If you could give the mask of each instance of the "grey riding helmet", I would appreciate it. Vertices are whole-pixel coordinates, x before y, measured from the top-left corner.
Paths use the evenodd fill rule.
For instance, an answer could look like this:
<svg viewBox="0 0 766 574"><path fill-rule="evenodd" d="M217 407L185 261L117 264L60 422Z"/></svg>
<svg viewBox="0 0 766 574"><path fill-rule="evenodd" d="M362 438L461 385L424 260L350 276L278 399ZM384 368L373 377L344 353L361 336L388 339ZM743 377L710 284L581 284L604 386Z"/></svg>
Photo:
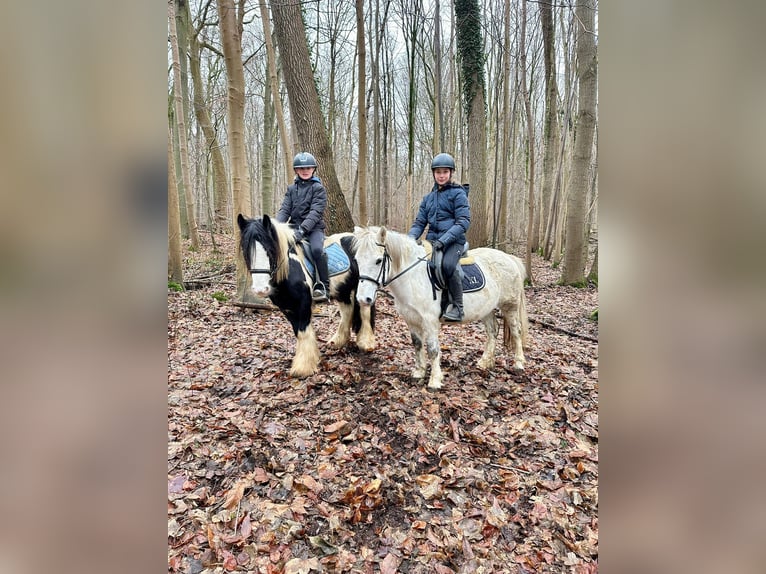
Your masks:
<svg viewBox="0 0 766 574"><path fill-rule="evenodd" d="M448 168L455 172L456 167L454 158L450 154L444 153L440 153L434 157L431 163L431 167L432 171L437 168Z"/></svg>
<svg viewBox="0 0 766 574"><path fill-rule="evenodd" d="M294 169L299 168L312 167L316 168L317 164L315 158L311 153L305 152L300 152L294 157L293 164Z"/></svg>

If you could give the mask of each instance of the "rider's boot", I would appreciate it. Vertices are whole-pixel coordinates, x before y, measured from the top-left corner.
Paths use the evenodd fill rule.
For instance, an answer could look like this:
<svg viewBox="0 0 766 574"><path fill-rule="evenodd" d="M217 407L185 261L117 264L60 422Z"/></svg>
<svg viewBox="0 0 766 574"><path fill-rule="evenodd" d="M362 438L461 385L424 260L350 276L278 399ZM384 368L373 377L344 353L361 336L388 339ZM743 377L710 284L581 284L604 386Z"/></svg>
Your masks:
<svg viewBox="0 0 766 574"><path fill-rule="evenodd" d="M463 298L462 279L459 272L455 271L450 278L447 283L448 288L451 300L450 304L443 315L443 320L450 322L458 322L462 321L464 316L463 303Z"/></svg>
<svg viewBox="0 0 766 574"><path fill-rule="evenodd" d="M315 302L325 302L328 300L329 292L329 275L327 255L323 253L322 255L316 263L317 267L317 272L319 279L314 286L312 297Z"/></svg>

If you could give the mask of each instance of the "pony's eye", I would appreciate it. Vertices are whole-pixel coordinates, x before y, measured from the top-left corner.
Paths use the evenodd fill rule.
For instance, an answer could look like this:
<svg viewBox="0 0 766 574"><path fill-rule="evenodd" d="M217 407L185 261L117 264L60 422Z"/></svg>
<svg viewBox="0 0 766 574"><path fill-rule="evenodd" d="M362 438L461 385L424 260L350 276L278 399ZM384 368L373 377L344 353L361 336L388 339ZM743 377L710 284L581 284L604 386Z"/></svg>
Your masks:
<svg viewBox="0 0 766 574"><path fill-rule="evenodd" d="M376 265L380 265L381 264L383 260L382 258L378 258L377 260L376 258Z"/></svg>

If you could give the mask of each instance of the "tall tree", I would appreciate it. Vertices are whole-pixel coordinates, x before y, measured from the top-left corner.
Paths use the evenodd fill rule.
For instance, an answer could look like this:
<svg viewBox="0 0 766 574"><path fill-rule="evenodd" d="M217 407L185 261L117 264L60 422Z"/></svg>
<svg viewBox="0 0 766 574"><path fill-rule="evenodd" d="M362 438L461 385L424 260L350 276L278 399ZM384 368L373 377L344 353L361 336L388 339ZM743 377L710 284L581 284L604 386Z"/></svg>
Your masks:
<svg viewBox="0 0 766 574"><path fill-rule="evenodd" d="M268 214L274 213L274 157L276 145L276 139L275 129L276 117L271 88L271 77L266 73L264 94L263 125L263 144L261 148L261 155L260 159L261 169L261 180L260 180L262 212Z"/></svg>
<svg viewBox="0 0 766 574"><path fill-rule="evenodd" d="M230 210L231 196L225 162L216 131L206 104L201 73L201 46L199 35L206 19L206 10L201 16L198 24L189 36L189 56L193 90L193 106L196 119L204 135L206 144L210 154L213 174L214 214L214 225L217 229L230 232L232 223ZM189 11L188 2L184 2L185 10ZM187 20L191 21L191 16L187 13Z"/></svg>
<svg viewBox="0 0 766 574"><path fill-rule="evenodd" d="M510 148L511 144L510 137L512 119L510 102L511 82L511 52L510 19L510 0L504 0L503 23L503 68L502 115L503 119L501 129L502 139L500 184L501 182L499 213L494 214L497 224L496 236L499 240L501 250L510 251L506 243L508 236L508 221L507 210L508 196L510 192L510 182L508 176L508 160L511 152Z"/></svg>
<svg viewBox="0 0 766 574"><path fill-rule="evenodd" d="M339 184L331 148L310 61L306 35L300 5L291 0L272 0L272 8L276 38L281 57L292 116L297 133L300 147L316 156L319 166L318 171L328 192L328 201L326 222L329 233L353 230L353 219Z"/></svg>
<svg viewBox="0 0 766 574"><path fill-rule="evenodd" d="M483 36L481 30L481 15L478 0L455 0L455 8L457 39L457 50L461 68L463 87L463 102L467 120L468 142L468 155L470 159L464 167L465 178L470 185L471 224L466 237L475 248L489 244L487 202L487 160L486 107Z"/></svg>
<svg viewBox="0 0 766 574"><path fill-rule="evenodd" d="M361 224L366 225L370 224L367 207L367 158L368 154L367 145L367 121L366 98L366 52L365 45L363 0L356 0L357 43L358 59L358 82L357 105L359 139L358 144L358 180L359 214Z"/></svg>
<svg viewBox="0 0 766 574"><path fill-rule="evenodd" d="M270 90L278 125L282 146L282 150L284 165L286 172L286 181L290 182L293 176L292 161L293 148L288 130L286 124L282 102L279 89L280 84L277 70L275 49L272 40L271 29L268 8L266 4L266 0L259 0L259 7L263 30L267 56L267 62Z"/></svg>
<svg viewBox="0 0 766 574"><path fill-rule="evenodd" d="M187 222L192 248L198 249L200 244L194 211L194 202L188 163L188 147L185 117L182 98L180 60L176 27L175 0L168 0L169 39L171 46L174 90L174 97L175 117L178 134L181 174L184 188L187 195Z"/></svg>
<svg viewBox="0 0 766 574"><path fill-rule="evenodd" d="M172 131L169 123L168 128L168 171L168 276L169 280L179 284L183 283L183 274L181 248L181 233L179 199L177 184L177 180L173 168L174 160Z"/></svg>
<svg viewBox="0 0 766 574"><path fill-rule="evenodd" d="M534 124L531 109L530 96L527 87L526 27L527 11L527 0L522 0L520 41L521 79L521 89L524 101L527 129L528 163L528 216L526 256L525 260L528 281L532 282L531 255L531 237L534 221L534 209L535 153Z"/></svg>
<svg viewBox="0 0 766 574"><path fill-rule="evenodd" d="M557 155L559 148L558 106L558 92L556 79L555 56L555 29L552 4L543 1L540 5L544 53L545 79L545 109L543 137L544 141L544 150L540 207L536 212L530 240L532 250L537 251L540 246L540 235L546 231L549 214L548 206L550 202L557 171Z"/></svg>
<svg viewBox="0 0 766 574"><path fill-rule="evenodd" d="M442 78L442 51L441 28L441 11L440 0L436 0L434 14L434 97L435 101L434 110L434 143L432 151L435 155L446 150L446 142L444 124Z"/></svg>
<svg viewBox="0 0 766 574"><path fill-rule="evenodd" d="M580 0L575 9L578 22L576 41L578 86L578 110L576 123L570 188L567 200L567 209L563 267L561 283L566 284L583 284L587 257L586 218L587 196L592 156L596 113L597 64L597 51L595 39L595 0Z"/></svg>
<svg viewBox="0 0 766 574"><path fill-rule="evenodd" d="M240 213L250 216L252 209L249 176L246 157L244 124L245 106L245 86L241 44L242 10L238 13L233 0L218 0L217 4L221 37L227 73L227 101L228 135L231 181L234 208L233 218ZM240 250L237 248L237 296L242 302L253 299L249 285L249 274ZM237 246L239 243L239 225L233 225L237 235Z"/></svg>

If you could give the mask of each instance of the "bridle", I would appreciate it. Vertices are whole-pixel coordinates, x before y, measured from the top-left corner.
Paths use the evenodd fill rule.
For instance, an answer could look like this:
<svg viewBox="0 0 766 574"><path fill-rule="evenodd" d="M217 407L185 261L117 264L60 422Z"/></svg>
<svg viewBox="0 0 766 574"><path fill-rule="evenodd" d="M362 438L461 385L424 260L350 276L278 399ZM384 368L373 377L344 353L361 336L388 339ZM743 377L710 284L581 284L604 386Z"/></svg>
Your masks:
<svg viewBox="0 0 766 574"><path fill-rule="evenodd" d="M270 280L273 280L275 275L279 269L283 266L288 258L282 260L279 265L273 265L271 261L271 257L268 257L269 261L269 268L250 268L249 271L252 274L268 274Z"/></svg>
<svg viewBox="0 0 766 574"><path fill-rule="evenodd" d="M383 248L383 260L376 278L366 275L359 275L359 281L369 281L375 284L378 290L385 288L398 278L408 272L420 263L428 260L426 256L417 258L413 263L389 279L387 277L390 270L391 262L391 258L388 252L385 244L376 243L376 245Z"/></svg>

